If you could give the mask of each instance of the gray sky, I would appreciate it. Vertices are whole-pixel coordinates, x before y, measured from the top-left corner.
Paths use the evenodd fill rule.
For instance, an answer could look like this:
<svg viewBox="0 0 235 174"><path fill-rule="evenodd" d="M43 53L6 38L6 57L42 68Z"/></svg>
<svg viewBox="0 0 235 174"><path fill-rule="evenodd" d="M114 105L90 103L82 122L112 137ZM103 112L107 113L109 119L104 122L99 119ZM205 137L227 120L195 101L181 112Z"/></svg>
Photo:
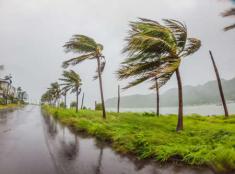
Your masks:
<svg viewBox="0 0 235 174"><path fill-rule="evenodd" d="M201 39L203 46L197 53L190 57L185 58L180 68L184 85L193 85L202 84L215 78L214 74L208 53L209 48L213 51L222 78L229 79L234 77L235 56L235 30L227 32L223 32L223 27L234 22L234 18L221 18L220 13L231 7L231 3L225 0L115 0L26 0L22 1L16 0L0 0L0 64L4 64L6 71L0 75L8 73L12 73L15 86L22 86L29 94L31 101L39 100L41 95L46 89L50 83L56 81L62 73L61 62L73 56L70 54L65 54L62 46L74 34L83 34L88 35L104 45L104 54L107 60L106 68L103 76L105 99L116 96L117 84L126 85L126 80L120 83L116 80L114 72L118 69L120 63L124 57L120 52L124 44L123 40L127 33L128 29L128 22L134 20L138 17L150 18L154 20L159 20L163 18L171 18L183 21L187 24L190 37L196 37ZM100 99L98 81L92 81L96 66L96 62L88 61L73 68L80 73L83 83L83 90L86 96L84 105L89 106L93 105L94 101ZM152 92L148 90L149 84L144 84L123 92L122 95L133 94L144 94ZM160 90L163 91L176 86L176 81L174 76L165 87Z"/></svg>

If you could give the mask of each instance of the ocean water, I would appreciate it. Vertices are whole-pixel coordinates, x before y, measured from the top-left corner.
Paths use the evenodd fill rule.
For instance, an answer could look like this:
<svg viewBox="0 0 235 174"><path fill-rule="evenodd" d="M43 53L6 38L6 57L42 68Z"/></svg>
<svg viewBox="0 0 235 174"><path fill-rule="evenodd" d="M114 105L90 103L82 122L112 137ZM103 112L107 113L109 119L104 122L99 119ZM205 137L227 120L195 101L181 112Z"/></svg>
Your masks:
<svg viewBox="0 0 235 174"><path fill-rule="evenodd" d="M222 105L199 105L197 106L184 106L184 114L192 114L209 115L219 115L224 114L223 107ZM154 108L120 108L120 112L154 112L157 110ZM177 114L178 110L178 107L160 107L160 113L163 114ZM230 103L226 105L228 106L229 114L235 114L235 103ZM107 108L108 111L115 111L118 109L114 108Z"/></svg>

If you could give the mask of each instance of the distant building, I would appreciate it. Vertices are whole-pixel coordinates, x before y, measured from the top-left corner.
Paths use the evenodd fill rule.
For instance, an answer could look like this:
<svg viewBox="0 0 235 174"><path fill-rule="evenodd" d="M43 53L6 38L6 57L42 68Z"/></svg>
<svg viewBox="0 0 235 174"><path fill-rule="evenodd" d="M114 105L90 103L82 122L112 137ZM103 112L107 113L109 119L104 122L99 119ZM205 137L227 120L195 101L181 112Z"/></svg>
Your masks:
<svg viewBox="0 0 235 174"><path fill-rule="evenodd" d="M9 82L5 80L0 78L0 98L3 98L5 93L6 93L7 89L9 85Z"/></svg>
<svg viewBox="0 0 235 174"><path fill-rule="evenodd" d="M17 97L17 91L15 87L11 86L10 82L8 80L2 79L0 77L0 98L6 98L4 97L8 96L8 99L16 99Z"/></svg>

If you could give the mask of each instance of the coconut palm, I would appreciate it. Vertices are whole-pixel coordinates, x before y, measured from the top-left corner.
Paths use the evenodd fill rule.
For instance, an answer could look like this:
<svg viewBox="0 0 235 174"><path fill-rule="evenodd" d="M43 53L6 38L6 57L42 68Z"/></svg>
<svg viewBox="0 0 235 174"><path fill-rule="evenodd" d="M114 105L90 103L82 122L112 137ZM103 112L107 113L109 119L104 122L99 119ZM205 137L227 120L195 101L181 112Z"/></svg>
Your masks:
<svg viewBox="0 0 235 174"><path fill-rule="evenodd" d="M9 91L11 87L12 83L12 78L11 74L7 75L4 77L4 81L5 79L8 83L8 84L6 92L6 104L8 104Z"/></svg>
<svg viewBox="0 0 235 174"><path fill-rule="evenodd" d="M103 47L102 45L98 43L93 39L87 36L81 35L74 35L70 40L69 42L65 43L64 47L66 48L66 52L70 52L79 53L79 56L74 58L71 58L70 60L63 62L63 67L66 68L71 65L75 65L80 63L86 60L91 60L96 59L97 61L97 71L96 69L97 74L94 77L94 79L99 79L100 90L102 106L103 110L103 117L105 120L106 116L105 108L103 91L102 82L102 77L101 75L104 69L105 65L105 58L102 53Z"/></svg>
<svg viewBox="0 0 235 174"><path fill-rule="evenodd" d="M47 103L51 105L52 103L53 98L52 93L52 91L51 90L47 90L42 96L41 98L41 102L43 103Z"/></svg>
<svg viewBox="0 0 235 174"><path fill-rule="evenodd" d="M62 91L64 90L69 91L70 89L72 93L76 92L76 113L78 110L78 98L81 91L81 84L82 86L81 80L79 74L78 75L75 71L71 70L69 71L64 71L63 74L63 78L58 79L60 80L64 83L60 84L63 86Z"/></svg>
<svg viewBox="0 0 235 174"><path fill-rule="evenodd" d="M67 94L69 90L69 89L64 87L64 88L61 89L61 95L64 96L64 107L67 108Z"/></svg>
<svg viewBox="0 0 235 174"><path fill-rule="evenodd" d="M201 44L200 40L193 38L188 38L187 34L187 30L186 26L182 23L178 21L170 19L165 19L163 24L161 24L156 21L141 18L136 22L131 22L130 26L131 26L128 37L126 39L127 44L123 51L125 53L127 53L128 57L122 64L123 64L118 73L119 79L132 78L136 78L127 87L136 85L148 80L155 82L157 80L159 88L165 84L172 76L175 72L177 77L178 87L179 104L178 117L178 121L176 130L178 131L183 129L183 102L182 85L180 73L179 68L182 58L192 54L196 52L200 48Z"/></svg>
<svg viewBox="0 0 235 174"><path fill-rule="evenodd" d="M52 82L49 88L48 87L49 93L50 94L53 101L54 106L56 106L57 103L60 97L61 92L59 83L58 82L54 82L53 84Z"/></svg>

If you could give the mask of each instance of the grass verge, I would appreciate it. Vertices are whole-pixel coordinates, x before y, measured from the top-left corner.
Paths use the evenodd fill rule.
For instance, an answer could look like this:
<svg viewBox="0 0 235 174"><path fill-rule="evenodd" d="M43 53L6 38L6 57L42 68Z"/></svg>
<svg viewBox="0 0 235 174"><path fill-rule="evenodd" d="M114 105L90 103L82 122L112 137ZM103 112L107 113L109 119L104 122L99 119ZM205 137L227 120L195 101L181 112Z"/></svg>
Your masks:
<svg viewBox="0 0 235 174"><path fill-rule="evenodd" d="M99 139L111 142L114 149L122 153L133 153L139 158L143 159L150 158L163 162L170 161L178 161L190 165L205 165L211 167L219 173L227 173L235 170L235 116L231 116L228 120L221 116L213 116L213 117L194 115L184 117L184 130L177 133L175 130L177 119L177 115L167 115L156 117L151 114L143 113L119 113L119 114L112 112L107 113L107 120L102 119L102 113L98 111L86 110L81 110L77 113L71 109L54 108L49 106L42 106L43 111L55 117L65 124L77 131L85 131L89 134L94 136Z"/></svg>
<svg viewBox="0 0 235 174"><path fill-rule="evenodd" d="M16 104L9 104L7 105L0 105L0 110L9 109L17 108L18 107L22 105Z"/></svg>

